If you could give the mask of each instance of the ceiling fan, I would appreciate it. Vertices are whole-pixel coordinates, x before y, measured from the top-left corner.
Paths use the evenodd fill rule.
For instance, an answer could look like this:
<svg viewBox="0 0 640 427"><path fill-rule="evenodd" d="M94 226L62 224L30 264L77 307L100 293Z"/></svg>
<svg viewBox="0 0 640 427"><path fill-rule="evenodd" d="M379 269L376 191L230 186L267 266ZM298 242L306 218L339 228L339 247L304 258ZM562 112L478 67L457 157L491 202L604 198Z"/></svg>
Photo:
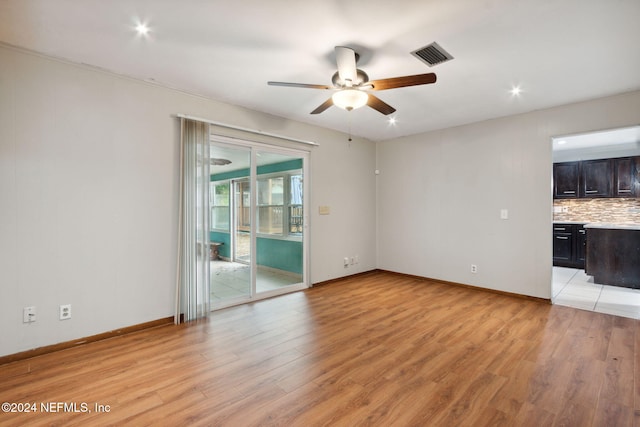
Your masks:
<svg viewBox="0 0 640 427"><path fill-rule="evenodd" d="M309 84L269 81L267 85L319 89L330 89L337 90L329 99L313 110L310 114L318 114L335 105L348 111L367 105L385 115L393 113L395 109L374 95L365 91L370 90L382 90L436 83L436 75L432 73L404 76L370 81L368 75L363 71L355 67L359 55L350 47L336 46L335 51L338 71L332 77L332 86L316 84Z"/></svg>

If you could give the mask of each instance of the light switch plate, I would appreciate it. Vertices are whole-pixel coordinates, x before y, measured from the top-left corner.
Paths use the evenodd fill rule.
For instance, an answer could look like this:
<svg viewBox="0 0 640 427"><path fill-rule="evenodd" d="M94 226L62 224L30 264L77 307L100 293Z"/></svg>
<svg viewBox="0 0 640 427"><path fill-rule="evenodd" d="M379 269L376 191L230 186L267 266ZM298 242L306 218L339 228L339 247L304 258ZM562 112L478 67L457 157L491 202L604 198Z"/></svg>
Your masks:
<svg viewBox="0 0 640 427"><path fill-rule="evenodd" d="M508 209L501 209L500 214L500 218L504 220L508 219Z"/></svg>

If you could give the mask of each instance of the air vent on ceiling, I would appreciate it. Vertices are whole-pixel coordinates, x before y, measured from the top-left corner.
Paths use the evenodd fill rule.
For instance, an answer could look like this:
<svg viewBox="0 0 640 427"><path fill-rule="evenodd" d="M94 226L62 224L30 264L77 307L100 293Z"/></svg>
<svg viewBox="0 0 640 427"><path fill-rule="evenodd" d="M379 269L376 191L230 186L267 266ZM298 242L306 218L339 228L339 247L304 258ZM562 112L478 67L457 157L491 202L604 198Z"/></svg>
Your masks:
<svg viewBox="0 0 640 427"><path fill-rule="evenodd" d="M415 56L419 59L424 62L430 67L434 66L453 59L453 56L447 52L439 45L435 42L434 42L426 46L410 53Z"/></svg>

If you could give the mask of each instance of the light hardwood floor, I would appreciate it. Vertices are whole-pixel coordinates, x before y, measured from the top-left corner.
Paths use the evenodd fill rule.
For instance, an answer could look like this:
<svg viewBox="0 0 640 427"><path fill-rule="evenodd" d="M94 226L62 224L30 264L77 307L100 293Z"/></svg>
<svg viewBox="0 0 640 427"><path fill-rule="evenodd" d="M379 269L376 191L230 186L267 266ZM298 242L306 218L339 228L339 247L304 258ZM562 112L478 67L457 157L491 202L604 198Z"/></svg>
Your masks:
<svg viewBox="0 0 640 427"><path fill-rule="evenodd" d="M0 425L81 425L334 426L553 426L634 426L640 416L639 351L638 320L586 311L381 272L376 272L299 292L212 313L209 320L181 326L165 326L0 366L0 402L37 403L38 413L0 413ZM40 404L50 402L87 404L92 413L42 413ZM95 404L109 405L109 412L95 412Z"/></svg>

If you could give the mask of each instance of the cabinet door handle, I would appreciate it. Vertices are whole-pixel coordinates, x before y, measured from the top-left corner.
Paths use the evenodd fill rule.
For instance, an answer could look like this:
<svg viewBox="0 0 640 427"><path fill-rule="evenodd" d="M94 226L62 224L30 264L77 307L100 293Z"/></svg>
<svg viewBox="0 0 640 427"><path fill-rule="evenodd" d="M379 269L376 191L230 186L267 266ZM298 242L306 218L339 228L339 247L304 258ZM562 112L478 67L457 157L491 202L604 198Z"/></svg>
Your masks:
<svg viewBox="0 0 640 427"><path fill-rule="evenodd" d="M584 230L579 230L578 232L582 234L585 234L587 232Z"/></svg>
<svg viewBox="0 0 640 427"><path fill-rule="evenodd" d="M564 231L567 229L563 227L558 227L553 229L556 231Z"/></svg>
<svg viewBox="0 0 640 427"><path fill-rule="evenodd" d="M563 194L575 194L575 191L563 191Z"/></svg>
<svg viewBox="0 0 640 427"><path fill-rule="evenodd" d="M586 190L585 193L596 193L599 191L597 190Z"/></svg>
<svg viewBox="0 0 640 427"><path fill-rule="evenodd" d="M561 236L556 236L556 239L567 240L569 239L569 237Z"/></svg>
<svg viewBox="0 0 640 427"><path fill-rule="evenodd" d="M629 193L632 191L630 190L617 190L618 193Z"/></svg>

